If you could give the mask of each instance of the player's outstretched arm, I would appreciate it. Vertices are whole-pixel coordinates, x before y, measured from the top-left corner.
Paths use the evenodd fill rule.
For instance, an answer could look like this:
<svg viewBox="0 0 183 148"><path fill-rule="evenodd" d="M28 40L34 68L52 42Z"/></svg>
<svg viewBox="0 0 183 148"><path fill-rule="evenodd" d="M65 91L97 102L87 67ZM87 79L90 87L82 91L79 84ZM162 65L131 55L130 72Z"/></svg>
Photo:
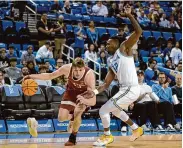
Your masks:
<svg viewBox="0 0 183 148"><path fill-rule="evenodd" d="M114 72L109 68L109 70L106 77L105 76L105 80L103 84L96 89L94 91L95 94L98 94L102 92L109 87L109 86L113 80L114 80L115 76Z"/></svg>
<svg viewBox="0 0 183 148"><path fill-rule="evenodd" d="M56 78L62 75L67 75L69 70L69 66L70 68L69 64L67 64L63 66L57 70L51 73L46 73L38 74L34 74L28 75L23 78L23 80L27 79L31 79L46 80L51 80Z"/></svg>
<svg viewBox="0 0 183 148"><path fill-rule="evenodd" d="M120 48L121 52L125 52L128 56L132 56L133 55L133 51L132 48L134 45L135 44L136 44L139 39L139 37L140 37L142 33L142 29L131 13L131 8L128 4L125 8L125 15L130 19L132 26L133 24L134 31L127 40L122 43L121 42Z"/></svg>

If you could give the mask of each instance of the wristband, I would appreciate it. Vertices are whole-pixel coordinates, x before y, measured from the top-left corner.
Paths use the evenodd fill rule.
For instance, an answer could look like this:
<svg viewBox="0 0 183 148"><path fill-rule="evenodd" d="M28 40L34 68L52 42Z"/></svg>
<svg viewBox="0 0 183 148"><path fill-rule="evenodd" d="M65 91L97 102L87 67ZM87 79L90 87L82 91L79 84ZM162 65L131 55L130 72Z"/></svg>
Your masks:
<svg viewBox="0 0 183 148"><path fill-rule="evenodd" d="M96 94L95 95L99 94L99 91L96 89L92 91Z"/></svg>

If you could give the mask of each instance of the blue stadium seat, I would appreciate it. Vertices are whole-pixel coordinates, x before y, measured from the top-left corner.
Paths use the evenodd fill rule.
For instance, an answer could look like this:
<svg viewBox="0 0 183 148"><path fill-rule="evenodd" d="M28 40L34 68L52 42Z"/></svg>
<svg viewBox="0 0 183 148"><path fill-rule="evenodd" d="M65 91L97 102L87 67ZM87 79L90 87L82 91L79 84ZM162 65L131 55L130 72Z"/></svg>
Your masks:
<svg viewBox="0 0 183 148"><path fill-rule="evenodd" d="M55 63L55 59L44 59L44 62L48 62L47 61L52 65L55 65L56 61Z"/></svg>
<svg viewBox="0 0 183 148"><path fill-rule="evenodd" d="M23 44L22 47L23 45L22 50L25 51L27 50L27 47L31 44ZM34 50L34 46L32 44L31 46L33 47L33 51Z"/></svg>
<svg viewBox="0 0 183 148"><path fill-rule="evenodd" d="M6 48L7 47L5 43L0 43L0 48Z"/></svg>
<svg viewBox="0 0 183 148"><path fill-rule="evenodd" d="M148 57L149 55L149 51L142 50L141 49L139 53L140 57Z"/></svg>
<svg viewBox="0 0 183 148"><path fill-rule="evenodd" d="M17 64L20 64L21 58L17 58Z"/></svg>
<svg viewBox="0 0 183 148"><path fill-rule="evenodd" d="M84 21L88 21L88 23L91 19L90 16L87 15L83 15L82 20Z"/></svg>
<svg viewBox="0 0 183 148"><path fill-rule="evenodd" d="M14 46L15 50L20 51L21 49L21 45L19 44L9 44L8 48L10 46Z"/></svg>
<svg viewBox="0 0 183 148"><path fill-rule="evenodd" d="M17 66L16 64L16 67L22 69L23 67L23 65L22 64L18 64Z"/></svg>
<svg viewBox="0 0 183 148"><path fill-rule="evenodd" d="M104 21L104 17L102 16L92 16L92 20L95 22L103 22Z"/></svg>
<svg viewBox="0 0 183 148"><path fill-rule="evenodd" d="M73 31L73 29L72 25L66 25L66 27L67 33L69 31Z"/></svg>
<svg viewBox="0 0 183 148"><path fill-rule="evenodd" d="M71 9L71 11L73 15L77 14L81 14L81 9L79 8L75 9Z"/></svg>
<svg viewBox="0 0 183 148"><path fill-rule="evenodd" d="M163 61L161 57L154 57L153 60L154 58L157 62L158 63L163 63Z"/></svg>
<svg viewBox="0 0 183 148"><path fill-rule="evenodd" d="M126 24L131 24L131 21L127 18L123 18L122 21Z"/></svg>
<svg viewBox="0 0 183 148"><path fill-rule="evenodd" d="M13 26L13 22L11 21L7 21L3 20L2 23L2 27L4 32L5 31L7 27L11 26L12 28Z"/></svg>
<svg viewBox="0 0 183 148"><path fill-rule="evenodd" d="M178 40L182 39L182 34L180 33L176 33L174 34L175 36L176 41L180 41Z"/></svg>
<svg viewBox="0 0 183 148"><path fill-rule="evenodd" d="M101 28L97 27L96 27L98 31L100 38L103 34L107 33L107 32L106 28L99 27Z"/></svg>
<svg viewBox="0 0 183 148"><path fill-rule="evenodd" d="M146 63L149 61L147 60L151 57L142 57L142 60Z"/></svg>
<svg viewBox="0 0 183 148"><path fill-rule="evenodd" d="M152 31L153 36L157 39L156 40L161 36L161 32L157 31Z"/></svg>
<svg viewBox="0 0 183 148"><path fill-rule="evenodd" d="M115 28L108 28L108 34L109 32L110 36L113 36L117 34L118 32L119 31Z"/></svg>
<svg viewBox="0 0 183 148"><path fill-rule="evenodd" d="M26 26L25 22L15 22L16 30L18 33L20 29L26 27Z"/></svg>
<svg viewBox="0 0 183 148"><path fill-rule="evenodd" d="M76 15L70 15L70 19L73 21L81 21L82 19L82 15L78 14L74 14Z"/></svg>
<svg viewBox="0 0 183 148"><path fill-rule="evenodd" d="M172 37L172 33L168 32L162 32L164 38L167 40Z"/></svg>
<svg viewBox="0 0 183 148"><path fill-rule="evenodd" d="M34 53L33 51L33 55L36 57L37 52L35 51Z"/></svg>
<svg viewBox="0 0 183 148"><path fill-rule="evenodd" d="M112 17L104 17L104 21L103 19L104 23L106 23L116 24L116 18Z"/></svg>
<svg viewBox="0 0 183 148"><path fill-rule="evenodd" d="M61 14L64 16L64 20L70 20L70 14Z"/></svg>
<svg viewBox="0 0 183 148"><path fill-rule="evenodd" d="M48 19L56 20L57 18L57 14L51 13L50 13L47 15Z"/></svg>
<svg viewBox="0 0 183 148"><path fill-rule="evenodd" d="M150 35L151 37L151 32L149 31L143 31L143 35L145 38L146 40Z"/></svg>

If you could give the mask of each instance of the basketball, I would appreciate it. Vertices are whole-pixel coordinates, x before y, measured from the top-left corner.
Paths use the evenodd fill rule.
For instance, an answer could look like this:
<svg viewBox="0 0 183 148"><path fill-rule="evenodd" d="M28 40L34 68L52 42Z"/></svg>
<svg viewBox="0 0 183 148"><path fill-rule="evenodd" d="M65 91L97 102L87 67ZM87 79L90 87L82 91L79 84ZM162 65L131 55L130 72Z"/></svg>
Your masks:
<svg viewBox="0 0 183 148"><path fill-rule="evenodd" d="M24 95L28 96L32 96L36 93L38 89L38 85L36 81L32 79L26 79L26 80L22 82L22 90L24 94Z"/></svg>

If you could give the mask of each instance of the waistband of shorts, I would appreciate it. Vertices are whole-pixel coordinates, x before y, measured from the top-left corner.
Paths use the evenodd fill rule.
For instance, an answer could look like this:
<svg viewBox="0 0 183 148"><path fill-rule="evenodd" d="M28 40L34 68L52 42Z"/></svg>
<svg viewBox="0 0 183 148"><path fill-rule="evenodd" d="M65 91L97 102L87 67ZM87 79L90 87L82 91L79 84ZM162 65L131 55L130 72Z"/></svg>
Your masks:
<svg viewBox="0 0 183 148"><path fill-rule="evenodd" d="M76 106L76 103L75 103L71 101L61 101L61 104L69 105Z"/></svg>

